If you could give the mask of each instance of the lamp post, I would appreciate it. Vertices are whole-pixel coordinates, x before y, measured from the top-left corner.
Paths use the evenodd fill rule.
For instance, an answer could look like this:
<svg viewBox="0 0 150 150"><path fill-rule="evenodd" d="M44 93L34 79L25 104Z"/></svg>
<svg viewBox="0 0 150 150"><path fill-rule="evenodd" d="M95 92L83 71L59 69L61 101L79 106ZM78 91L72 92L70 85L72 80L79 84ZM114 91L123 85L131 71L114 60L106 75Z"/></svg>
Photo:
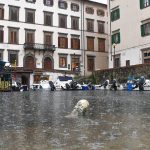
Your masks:
<svg viewBox="0 0 150 150"><path fill-rule="evenodd" d="M73 73L75 73L76 66L75 63L75 52L73 55Z"/></svg>
<svg viewBox="0 0 150 150"><path fill-rule="evenodd" d="M55 45L52 45L52 51L55 51L56 48Z"/></svg>
<svg viewBox="0 0 150 150"><path fill-rule="evenodd" d="M113 55L113 68L115 68L115 53L116 43L113 43L114 54Z"/></svg>
<svg viewBox="0 0 150 150"><path fill-rule="evenodd" d="M112 62L112 47L111 46L112 42L111 44L112 40L111 29L111 2L110 1L112 0L108 0L108 4L109 8L108 6L109 12L109 29L110 43L110 50L111 60Z"/></svg>

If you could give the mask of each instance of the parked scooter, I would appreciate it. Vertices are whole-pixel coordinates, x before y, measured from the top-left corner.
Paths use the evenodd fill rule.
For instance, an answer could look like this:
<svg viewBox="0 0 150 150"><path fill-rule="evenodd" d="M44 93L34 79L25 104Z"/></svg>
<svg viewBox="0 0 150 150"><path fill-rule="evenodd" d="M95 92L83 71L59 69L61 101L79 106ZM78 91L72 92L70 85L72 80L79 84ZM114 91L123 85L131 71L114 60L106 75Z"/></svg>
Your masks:
<svg viewBox="0 0 150 150"><path fill-rule="evenodd" d="M141 76L139 80L139 89L140 91L144 91L145 78L144 76Z"/></svg>
<svg viewBox="0 0 150 150"><path fill-rule="evenodd" d="M116 92L117 88L117 83L116 79L113 79L112 84L110 88L110 90L115 90Z"/></svg>
<svg viewBox="0 0 150 150"><path fill-rule="evenodd" d="M49 81L50 87L51 87L51 91L57 90L56 89L56 88L53 82L51 81Z"/></svg>
<svg viewBox="0 0 150 150"><path fill-rule="evenodd" d="M89 90L95 90L95 86L91 83L93 82L89 82L87 85Z"/></svg>
<svg viewBox="0 0 150 150"><path fill-rule="evenodd" d="M65 87L66 85L66 90L74 90L78 89L79 85L78 87L78 82L77 81L73 81L73 79L70 83L66 83ZM65 90L65 89L64 88L64 90Z"/></svg>
<svg viewBox="0 0 150 150"><path fill-rule="evenodd" d="M108 88L109 84L109 79L105 80L103 84L100 85L100 87L104 87L104 89Z"/></svg>

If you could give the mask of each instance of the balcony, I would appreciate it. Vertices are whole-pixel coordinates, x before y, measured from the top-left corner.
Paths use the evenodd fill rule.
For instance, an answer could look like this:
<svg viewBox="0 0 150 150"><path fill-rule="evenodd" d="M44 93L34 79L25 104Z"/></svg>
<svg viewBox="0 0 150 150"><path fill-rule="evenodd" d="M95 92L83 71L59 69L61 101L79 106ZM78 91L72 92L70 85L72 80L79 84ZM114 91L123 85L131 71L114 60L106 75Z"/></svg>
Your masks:
<svg viewBox="0 0 150 150"><path fill-rule="evenodd" d="M55 50L55 45L42 44L36 43L24 43L24 49L27 50L36 50L49 51L54 52Z"/></svg>

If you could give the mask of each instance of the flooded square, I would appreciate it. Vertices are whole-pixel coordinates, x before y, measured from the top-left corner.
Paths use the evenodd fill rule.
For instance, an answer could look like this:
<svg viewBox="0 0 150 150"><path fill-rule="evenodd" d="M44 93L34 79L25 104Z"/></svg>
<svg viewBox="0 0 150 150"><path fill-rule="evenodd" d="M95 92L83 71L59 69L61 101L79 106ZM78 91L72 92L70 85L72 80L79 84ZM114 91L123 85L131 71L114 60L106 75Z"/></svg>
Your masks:
<svg viewBox="0 0 150 150"><path fill-rule="evenodd" d="M45 91L38 91L16 92L0 93L0 150L149 150L150 148L150 95L149 91L140 92L138 91L114 91L104 90L82 91ZM69 118L65 117L71 113L75 105L81 99L87 99L89 102L89 108L85 116L81 116Z"/></svg>

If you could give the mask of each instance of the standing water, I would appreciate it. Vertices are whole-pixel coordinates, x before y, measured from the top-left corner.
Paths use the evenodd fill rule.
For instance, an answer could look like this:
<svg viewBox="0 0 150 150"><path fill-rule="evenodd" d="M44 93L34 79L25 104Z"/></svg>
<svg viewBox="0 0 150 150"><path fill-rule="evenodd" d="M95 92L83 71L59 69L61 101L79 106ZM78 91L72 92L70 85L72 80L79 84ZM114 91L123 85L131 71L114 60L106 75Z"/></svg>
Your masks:
<svg viewBox="0 0 150 150"><path fill-rule="evenodd" d="M0 150L150 150L150 92L142 92L136 91L132 92L124 91L112 91L96 90L94 91L57 91L53 92L49 91L40 91L20 92L0 93ZM71 114L74 107L80 99L87 99L89 102L89 108L87 111L85 116L71 117L64 117Z"/></svg>

